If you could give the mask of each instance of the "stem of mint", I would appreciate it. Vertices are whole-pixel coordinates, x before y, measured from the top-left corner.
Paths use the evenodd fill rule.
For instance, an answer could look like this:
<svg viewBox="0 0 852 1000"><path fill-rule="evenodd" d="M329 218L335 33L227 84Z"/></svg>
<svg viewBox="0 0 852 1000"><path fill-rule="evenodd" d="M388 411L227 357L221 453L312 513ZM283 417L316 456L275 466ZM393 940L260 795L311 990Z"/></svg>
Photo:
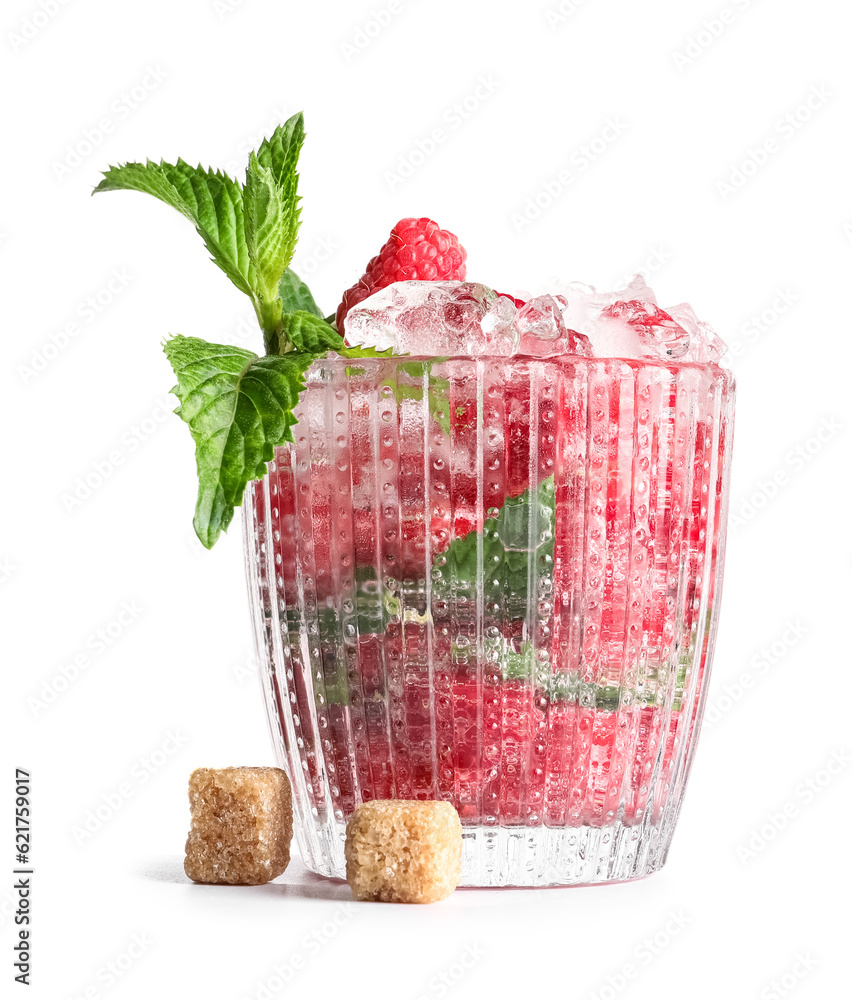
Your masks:
<svg viewBox="0 0 852 1000"><path fill-rule="evenodd" d="M281 349L284 345L288 350L292 349L290 344L282 345L281 338L283 331L283 305L280 299L270 302L263 301L253 297L253 303L260 327L263 333L265 354L274 355L286 352Z"/></svg>

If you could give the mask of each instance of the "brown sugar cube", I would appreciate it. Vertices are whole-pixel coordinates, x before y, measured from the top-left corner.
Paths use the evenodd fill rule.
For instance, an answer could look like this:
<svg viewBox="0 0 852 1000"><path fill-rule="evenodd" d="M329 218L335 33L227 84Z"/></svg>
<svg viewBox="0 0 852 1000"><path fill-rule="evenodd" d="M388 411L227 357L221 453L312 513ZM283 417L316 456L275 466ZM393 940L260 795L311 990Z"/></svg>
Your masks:
<svg viewBox="0 0 852 1000"><path fill-rule="evenodd" d="M201 768L194 770L189 781L189 797L191 813L191 827L187 841L184 868L188 877L196 882L212 884L251 885L264 884L282 874L289 863L292 832L292 808L290 783L284 771L273 767L230 767L221 769Z"/></svg>
<svg viewBox="0 0 852 1000"><path fill-rule="evenodd" d="M357 900L411 903L427 903L446 899L459 884L461 877L462 829L458 813L450 803L441 801L375 800L358 806L347 825L345 851L347 880Z"/></svg>

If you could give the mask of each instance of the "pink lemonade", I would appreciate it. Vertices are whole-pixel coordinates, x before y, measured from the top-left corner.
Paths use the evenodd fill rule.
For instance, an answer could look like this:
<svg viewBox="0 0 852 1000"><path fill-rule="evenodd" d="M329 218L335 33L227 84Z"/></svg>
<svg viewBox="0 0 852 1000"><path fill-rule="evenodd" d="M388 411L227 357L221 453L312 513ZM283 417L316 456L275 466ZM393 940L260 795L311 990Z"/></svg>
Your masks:
<svg viewBox="0 0 852 1000"><path fill-rule="evenodd" d="M679 804L700 712L718 599L732 398L731 374L715 364L564 356L542 359L526 357L325 361L311 369L298 409L294 445L278 449L267 479L253 484L246 517L257 544L250 566L273 731L290 771L303 824L300 849L314 870L340 875L341 827L359 802L377 798L445 799L457 808L467 833L466 880L473 885L597 881L646 873L661 866Z"/></svg>

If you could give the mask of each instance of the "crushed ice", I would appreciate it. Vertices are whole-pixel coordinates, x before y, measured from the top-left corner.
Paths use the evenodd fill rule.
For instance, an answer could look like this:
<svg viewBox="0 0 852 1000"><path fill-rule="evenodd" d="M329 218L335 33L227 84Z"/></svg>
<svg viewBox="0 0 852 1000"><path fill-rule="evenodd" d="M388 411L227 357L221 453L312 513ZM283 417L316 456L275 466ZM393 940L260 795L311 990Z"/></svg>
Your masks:
<svg viewBox="0 0 852 1000"><path fill-rule="evenodd" d="M368 345L416 356L500 356L523 355L542 358L569 355L702 362L718 362L726 347L708 324L699 320L687 303L662 309L645 281L638 274L623 290L605 293L579 283L561 284L552 293L535 296L524 304L475 282L446 282L412 281L395 283L363 300L348 312L344 333L350 345Z"/></svg>

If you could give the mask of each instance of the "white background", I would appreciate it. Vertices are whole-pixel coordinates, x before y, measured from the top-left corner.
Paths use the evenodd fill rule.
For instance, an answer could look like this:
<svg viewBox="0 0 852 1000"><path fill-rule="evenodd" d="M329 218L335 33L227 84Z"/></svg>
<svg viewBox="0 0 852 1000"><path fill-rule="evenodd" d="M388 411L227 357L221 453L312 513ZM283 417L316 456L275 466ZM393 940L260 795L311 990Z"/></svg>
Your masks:
<svg viewBox="0 0 852 1000"><path fill-rule="evenodd" d="M392 997L548 995L554 997L840 997L848 990L849 772L844 754L852 749L849 727L849 281L852 253L850 13L840 0L735 2L700 0L532 2L277 2L266 0L43 1L6 0L1 23L0 267L4 327L2 583L5 743L0 796L0 978L16 996L12 965L13 766L31 770L35 811L33 985L27 995L48 998L203 997L214 1000L309 994ZM197 235L177 213L140 194L88 195L108 162L181 157L241 172L248 149L287 115L304 108L309 133L302 159L303 229L296 265L329 313L401 216L428 215L458 234L469 253L469 277L508 291L541 287L553 275L609 286L644 267L663 304L689 299L736 350L739 402L725 599L707 721L667 869L642 883L570 890L460 891L439 907L346 906L348 887L309 876L296 860L277 884L253 890L192 886L181 874L188 774L194 766L272 762L253 666L238 523L210 554L193 542L194 466L190 434L170 412L172 376L158 343L171 332L260 347L249 304L209 262ZM141 609L99 655L91 645L126 604ZM582 152L611 119L621 133L590 164ZM517 216L549 183L556 194L534 222L519 226ZM60 670L84 652L89 664L65 685ZM134 934L146 943L138 959L123 960ZM552 182L567 166L575 179L559 193ZM79 482L103 480L79 503ZM458 961L468 947L473 964L460 979ZM430 150L426 140L437 127L446 139Z"/></svg>

